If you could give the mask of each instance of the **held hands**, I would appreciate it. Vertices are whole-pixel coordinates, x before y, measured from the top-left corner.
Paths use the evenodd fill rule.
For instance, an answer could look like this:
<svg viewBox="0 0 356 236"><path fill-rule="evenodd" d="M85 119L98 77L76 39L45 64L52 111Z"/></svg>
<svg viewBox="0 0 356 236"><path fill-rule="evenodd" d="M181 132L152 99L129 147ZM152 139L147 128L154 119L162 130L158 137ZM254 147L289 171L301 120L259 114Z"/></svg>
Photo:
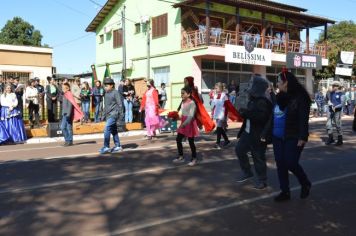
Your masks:
<svg viewBox="0 0 356 236"><path fill-rule="evenodd" d="M300 147L304 147L307 142L303 140L298 140L298 142L297 146Z"/></svg>

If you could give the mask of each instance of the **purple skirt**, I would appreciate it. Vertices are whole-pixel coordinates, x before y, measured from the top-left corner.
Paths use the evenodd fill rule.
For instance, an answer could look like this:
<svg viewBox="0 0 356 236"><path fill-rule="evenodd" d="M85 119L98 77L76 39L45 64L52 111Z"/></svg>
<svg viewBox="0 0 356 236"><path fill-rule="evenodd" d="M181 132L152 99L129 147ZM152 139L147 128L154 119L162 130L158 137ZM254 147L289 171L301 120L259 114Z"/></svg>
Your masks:
<svg viewBox="0 0 356 236"><path fill-rule="evenodd" d="M1 124L2 123L10 137L9 136L8 142L21 143L27 140L26 132L25 130L24 123L20 115L20 111L16 108L15 108L11 111L10 112L8 107L1 107L0 120Z"/></svg>
<svg viewBox="0 0 356 236"><path fill-rule="evenodd" d="M5 126L1 120L0 123L0 144L2 144L8 142L10 138L10 136L5 127Z"/></svg>

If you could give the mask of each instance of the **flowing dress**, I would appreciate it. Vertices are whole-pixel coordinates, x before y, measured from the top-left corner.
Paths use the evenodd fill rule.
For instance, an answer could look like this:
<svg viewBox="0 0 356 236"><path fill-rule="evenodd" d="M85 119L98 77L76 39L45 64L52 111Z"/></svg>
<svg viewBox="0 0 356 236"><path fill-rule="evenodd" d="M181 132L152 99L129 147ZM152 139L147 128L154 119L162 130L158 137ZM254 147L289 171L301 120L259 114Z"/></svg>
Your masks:
<svg viewBox="0 0 356 236"><path fill-rule="evenodd" d="M158 94L157 90L153 87L152 87L146 91L143 97L140 110L145 110L145 121L147 133L147 136L150 137L155 136L155 130L160 128L162 125L159 116L158 108L159 108Z"/></svg>
<svg viewBox="0 0 356 236"><path fill-rule="evenodd" d="M17 107L18 103L16 96L13 92L9 94L5 94L1 95L1 106L2 104L0 115L0 120L5 128L10 137L9 137L8 141L16 143L21 143L27 140L27 138L23 120L21 117L21 113L18 109Z"/></svg>

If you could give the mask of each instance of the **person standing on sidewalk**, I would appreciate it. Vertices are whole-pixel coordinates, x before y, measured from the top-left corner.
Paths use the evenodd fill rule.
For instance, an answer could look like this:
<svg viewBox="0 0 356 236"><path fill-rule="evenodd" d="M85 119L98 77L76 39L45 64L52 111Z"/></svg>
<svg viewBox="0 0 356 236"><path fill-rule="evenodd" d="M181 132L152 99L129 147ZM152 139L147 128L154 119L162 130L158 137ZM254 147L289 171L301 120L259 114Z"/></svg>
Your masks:
<svg viewBox="0 0 356 236"><path fill-rule="evenodd" d="M273 199L277 202L285 201L290 199L289 176L288 171L291 171L297 178L301 186L300 198L304 199L308 197L311 187L311 183L299 163L300 157L305 145L308 142L309 116L311 101L308 93L291 72L284 71L278 75L277 85L280 91L277 95L277 102L274 108L273 119L272 140L274 152L281 192Z"/></svg>
<svg viewBox="0 0 356 236"><path fill-rule="evenodd" d="M341 83L338 81L334 81L332 85L332 90L329 95L328 108L328 117L326 125L326 127L328 135L328 139L325 144L329 145L335 142L334 138L333 137L333 126L335 125L338 137L337 141L335 145L339 146L343 144L342 129L341 117L342 115L342 109L344 105L345 101L345 97L343 91L341 91Z"/></svg>
<svg viewBox="0 0 356 236"><path fill-rule="evenodd" d="M124 101L123 99L125 110L125 123L132 123L133 119L133 101L135 94L135 89L130 79L126 79L123 88L123 93Z"/></svg>
<svg viewBox="0 0 356 236"><path fill-rule="evenodd" d="M318 117L322 117L323 116L324 106L325 98L323 94L322 93L321 89L316 93L314 98L317 105L318 113Z"/></svg>
<svg viewBox="0 0 356 236"><path fill-rule="evenodd" d="M70 92L70 87L69 83L66 82L62 84L63 100L62 105L61 124L61 128L65 141L64 145L65 147L74 145L73 144L73 120L80 120L83 116L83 114L80 108L75 101L75 100L71 91Z"/></svg>
<svg viewBox="0 0 356 236"><path fill-rule="evenodd" d="M34 126L39 127L39 98L38 91L35 87L35 80L31 79L29 81L29 85L25 90L25 96L26 106L29 110L29 119L31 128L34 128Z"/></svg>
<svg viewBox="0 0 356 236"><path fill-rule="evenodd" d="M181 88L182 106L181 112L182 110L181 124L177 131L177 138L176 138L178 153L179 156L172 162L176 163L184 162L183 149L182 141L185 136L188 140L192 155L191 160L188 164L188 166L195 166L197 163L196 147L194 141L195 137L199 136L199 131L195 117L196 113L196 106L195 102L191 99L192 92L191 88L187 87Z"/></svg>
<svg viewBox="0 0 356 236"><path fill-rule="evenodd" d="M48 121L49 123L54 122L56 121L57 105L58 98L60 91L57 86L55 81L54 78L50 77L47 77L48 83L49 83L46 87L45 91L46 95L46 100L48 115Z"/></svg>
<svg viewBox="0 0 356 236"><path fill-rule="evenodd" d="M238 111L244 120L243 124L238 135L239 140L235 148L235 152L238 158L242 172L241 176L238 178L237 182L244 182L253 177L249 160L247 153L251 152L256 173L258 178L254 188L257 189L265 189L267 186L267 173L266 158L265 154L267 146L266 138L264 136L265 131L271 116L272 116L272 102L267 97L267 91L270 83L264 78L259 75L253 75L250 81L247 89L248 101L243 103L245 107L242 106L238 108ZM239 103L239 98L237 98L237 102Z"/></svg>
<svg viewBox="0 0 356 236"><path fill-rule="evenodd" d="M99 80L95 82L95 85L93 89L92 90L93 100L95 107L95 115L94 122L97 123L101 121L102 119L103 101L104 93L104 89L101 84L101 80L100 82Z"/></svg>
<svg viewBox="0 0 356 236"><path fill-rule="evenodd" d="M120 96L118 91L115 88L115 82L110 77L106 77L104 80L105 93L104 100L104 114L106 119L106 123L104 131L104 146L99 150L100 154L121 152L124 149L121 147L120 140L118 134L118 130L117 123L118 119L121 119L123 115L123 103ZM115 147L110 150L110 136L112 134Z"/></svg>

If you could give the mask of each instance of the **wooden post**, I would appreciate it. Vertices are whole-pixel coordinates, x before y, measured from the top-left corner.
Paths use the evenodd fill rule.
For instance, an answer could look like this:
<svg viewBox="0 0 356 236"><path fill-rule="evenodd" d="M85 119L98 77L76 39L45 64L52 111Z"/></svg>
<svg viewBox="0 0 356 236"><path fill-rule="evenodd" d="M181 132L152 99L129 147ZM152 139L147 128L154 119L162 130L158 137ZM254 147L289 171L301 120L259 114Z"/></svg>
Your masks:
<svg viewBox="0 0 356 236"><path fill-rule="evenodd" d="M261 38L262 47L260 48L265 48L265 39L266 29L265 18L265 14L263 11L262 16L262 26L261 37L262 39Z"/></svg>
<svg viewBox="0 0 356 236"><path fill-rule="evenodd" d="M309 37L310 39L309 34L309 26L307 26L306 31L306 53L309 54L310 46Z"/></svg>
<svg viewBox="0 0 356 236"><path fill-rule="evenodd" d="M206 33L205 31L206 37L206 45L209 46L210 42L210 1L208 0L204 1L206 2L206 7L205 11L206 15L206 28L205 26Z"/></svg>
<svg viewBox="0 0 356 236"><path fill-rule="evenodd" d="M240 11L239 7L236 7L236 27L235 31L236 35L236 45L239 45L240 35L240 15L239 11Z"/></svg>
<svg viewBox="0 0 356 236"><path fill-rule="evenodd" d="M288 19L289 18L285 17L285 54L289 53L288 52L289 44L289 40L288 25Z"/></svg>

